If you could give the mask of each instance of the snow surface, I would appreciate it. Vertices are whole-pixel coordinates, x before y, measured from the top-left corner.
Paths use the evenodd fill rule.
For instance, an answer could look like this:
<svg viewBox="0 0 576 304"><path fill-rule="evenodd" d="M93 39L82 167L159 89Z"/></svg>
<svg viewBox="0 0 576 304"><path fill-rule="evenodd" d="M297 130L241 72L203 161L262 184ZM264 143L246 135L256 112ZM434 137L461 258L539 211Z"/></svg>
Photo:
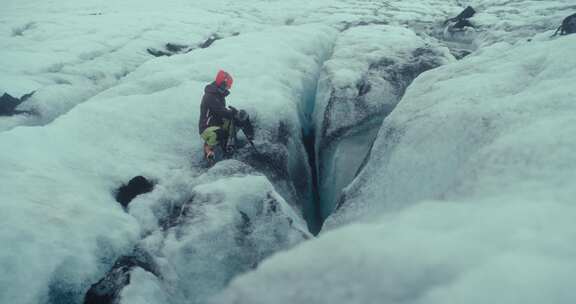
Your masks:
<svg viewBox="0 0 576 304"><path fill-rule="evenodd" d="M120 293L120 303L203 303L233 282L214 303L448 303L573 303L575 298L569 283L574 281L574 226L573 222L574 172L574 37L548 39L562 18L574 10L573 0L367 1L349 0L230 1L197 0L53 1L25 0L4 2L0 16L0 90L16 97L36 92L17 109L34 113L0 118L0 272L0 303L80 303L87 289L105 275L118 257L143 247L153 256L162 273L158 277L137 267L131 271L131 283ZM303 217L311 221L312 174L301 138L302 129L320 126L313 104L321 74L333 67L336 80L356 81L374 54L389 54L390 46L382 34L387 26L404 35L394 49L427 43L445 51L442 47L473 49L471 56L419 76L393 114L384 121L362 173L346 188L341 207L330 217L320 237L289 249L310 236L304 231ZM198 104L203 88L222 67L236 77L229 104L248 110L257 125L256 146L273 161L255 161L249 146L240 153L251 167L236 161L224 162L208 171L201 166L201 140L197 133ZM138 174L154 180L155 191L135 198L126 211L113 199L115 189ZM471 21L480 26L455 40L443 36L441 23L470 4L480 11ZM145 49L163 49L168 42L191 46L192 52L166 57L153 57ZM222 38L206 49L197 48L215 33ZM339 61L344 50L357 59ZM174 206L190 212L173 217ZM276 251L284 251L262 262Z"/></svg>

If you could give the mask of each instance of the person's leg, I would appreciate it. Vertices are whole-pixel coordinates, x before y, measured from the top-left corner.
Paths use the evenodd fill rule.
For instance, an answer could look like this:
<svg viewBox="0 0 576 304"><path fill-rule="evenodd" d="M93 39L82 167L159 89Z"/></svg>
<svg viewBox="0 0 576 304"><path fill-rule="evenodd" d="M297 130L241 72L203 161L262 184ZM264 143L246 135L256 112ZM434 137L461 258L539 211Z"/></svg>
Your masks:
<svg viewBox="0 0 576 304"><path fill-rule="evenodd" d="M223 119L223 124L219 130L217 132L220 146L221 146L223 151L225 152L226 150L226 146L228 141L230 124L230 120L226 119Z"/></svg>

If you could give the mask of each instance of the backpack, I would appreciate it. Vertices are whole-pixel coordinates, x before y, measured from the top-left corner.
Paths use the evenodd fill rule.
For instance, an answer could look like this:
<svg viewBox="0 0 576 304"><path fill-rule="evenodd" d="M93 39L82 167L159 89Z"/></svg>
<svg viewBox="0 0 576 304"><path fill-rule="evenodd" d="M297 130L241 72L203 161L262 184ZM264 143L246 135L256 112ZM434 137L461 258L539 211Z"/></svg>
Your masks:
<svg viewBox="0 0 576 304"><path fill-rule="evenodd" d="M558 28L554 34L553 36L560 34L560 35L564 35L576 33L576 14L572 14L564 19L562 23Z"/></svg>

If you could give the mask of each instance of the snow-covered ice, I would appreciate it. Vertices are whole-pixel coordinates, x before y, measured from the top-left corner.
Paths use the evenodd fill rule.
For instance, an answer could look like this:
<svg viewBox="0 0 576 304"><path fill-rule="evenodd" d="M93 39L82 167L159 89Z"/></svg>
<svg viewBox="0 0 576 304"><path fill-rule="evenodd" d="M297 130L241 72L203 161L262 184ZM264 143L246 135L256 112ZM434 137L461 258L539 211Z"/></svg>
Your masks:
<svg viewBox="0 0 576 304"><path fill-rule="evenodd" d="M573 36L549 38L561 20L576 9L572 0L535 1L473 0L368 1L352 0L287 1L131 0L116 2L60 0L56 2L26 0L5 2L0 15L0 92L18 97L35 92L16 109L27 113L0 117L0 303L80 303L89 287L104 277L118 259L139 248L152 256L159 269L157 275L137 266L130 269L130 283L119 292L119 303L386 303L573 303L576 297L570 286L576 270L573 221L575 126L574 116L575 40ZM197 131L198 105L204 89L220 68L230 71L236 80L228 104L248 110L256 125L257 156L248 144L239 150L237 159L223 162L208 170L201 166L202 143ZM114 199L114 190L138 174L154 181L154 191L136 197L125 210ZM470 21L476 26L454 36L444 36L443 21L458 14L467 4L479 11ZM327 217L339 202L316 240L306 230L305 220L313 226L320 208ZM332 161L332 174L320 174L320 188L315 188L309 153L315 153L318 170ZM427 65L402 81L388 75L420 61ZM164 50L169 42L191 51L156 58L147 49ZM344 97L336 110L326 111L330 93ZM302 135L315 134L316 152L305 145ZM450 54L462 49L473 52L458 62ZM315 206L313 191L320 189L320 201L332 205ZM221 38L206 48L199 47L214 34ZM360 93L364 103L350 102ZM387 59L393 68L377 66Z"/></svg>

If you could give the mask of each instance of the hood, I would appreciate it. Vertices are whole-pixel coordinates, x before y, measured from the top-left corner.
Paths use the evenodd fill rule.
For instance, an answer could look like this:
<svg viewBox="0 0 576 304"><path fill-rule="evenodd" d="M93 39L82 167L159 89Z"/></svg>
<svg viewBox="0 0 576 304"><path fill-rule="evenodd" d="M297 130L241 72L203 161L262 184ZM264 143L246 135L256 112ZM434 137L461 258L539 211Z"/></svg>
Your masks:
<svg viewBox="0 0 576 304"><path fill-rule="evenodd" d="M224 88L219 88L214 82L209 84L205 87L205 93L212 94L216 94L225 97L229 95L230 93L230 91Z"/></svg>

